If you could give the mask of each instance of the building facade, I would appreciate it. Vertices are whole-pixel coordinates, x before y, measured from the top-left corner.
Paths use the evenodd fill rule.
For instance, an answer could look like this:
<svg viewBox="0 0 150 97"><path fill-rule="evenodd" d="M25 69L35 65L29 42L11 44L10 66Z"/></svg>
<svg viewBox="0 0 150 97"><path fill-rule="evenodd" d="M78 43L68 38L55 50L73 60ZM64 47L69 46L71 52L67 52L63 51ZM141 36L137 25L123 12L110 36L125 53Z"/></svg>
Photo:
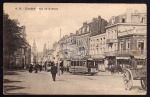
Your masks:
<svg viewBox="0 0 150 97"><path fill-rule="evenodd" d="M96 62L97 65L98 63L98 69L102 71L105 71L105 63L104 65L105 58L105 54L106 48L105 50L106 46L106 33L102 33L104 34L101 34L93 36L90 37L90 54L91 58L95 60Z"/></svg>
<svg viewBox="0 0 150 97"><path fill-rule="evenodd" d="M22 26L20 30L22 34L21 36L24 41L25 42L21 45L20 46L17 50L16 52L15 50L14 56L15 54L14 59L15 57L15 67L20 69L24 69L28 68L31 62L31 47L27 41L26 39L26 35L25 26Z"/></svg>
<svg viewBox="0 0 150 97"><path fill-rule="evenodd" d="M146 36L147 30L145 29L130 29L132 30L125 31L118 33L118 51L116 53L116 59L117 65L122 65L120 66L125 67L127 63L128 65L128 67L135 68L143 66L145 64L147 56L147 34Z"/></svg>
<svg viewBox="0 0 150 97"><path fill-rule="evenodd" d="M107 50L105 55L107 60L109 61L109 65L113 64L117 64L116 59L116 52L118 49L118 33L129 30L134 29L139 29L143 28L146 29L147 25L146 26L147 16L145 13L138 13L137 9L133 14L131 9L127 9L127 12L124 14L117 16L114 17L114 16L110 19L108 25L106 27L106 50Z"/></svg>

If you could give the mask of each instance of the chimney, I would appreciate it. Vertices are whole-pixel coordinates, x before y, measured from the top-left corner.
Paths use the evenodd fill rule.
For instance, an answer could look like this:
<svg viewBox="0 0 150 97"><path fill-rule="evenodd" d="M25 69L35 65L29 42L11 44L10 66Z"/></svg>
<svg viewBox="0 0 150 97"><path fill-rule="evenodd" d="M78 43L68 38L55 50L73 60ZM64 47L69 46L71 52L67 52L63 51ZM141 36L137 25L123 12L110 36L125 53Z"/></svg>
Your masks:
<svg viewBox="0 0 150 97"><path fill-rule="evenodd" d="M83 27L86 27L87 23L87 21L83 23Z"/></svg>
<svg viewBox="0 0 150 97"><path fill-rule="evenodd" d="M97 20L97 18L93 18L93 22L96 22Z"/></svg>
<svg viewBox="0 0 150 97"><path fill-rule="evenodd" d="M127 23L131 23L131 21L132 9L127 9L127 17L126 21Z"/></svg>
<svg viewBox="0 0 150 97"><path fill-rule="evenodd" d="M76 34L77 36L79 33L77 29Z"/></svg>
<svg viewBox="0 0 150 97"><path fill-rule="evenodd" d="M138 11L136 9L135 12L136 16L138 13Z"/></svg>
<svg viewBox="0 0 150 97"><path fill-rule="evenodd" d="M98 17L98 20L102 19L101 18L100 14Z"/></svg>
<svg viewBox="0 0 150 97"><path fill-rule="evenodd" d="M74 34L72 33L70 33L70 36Z"/></svg>

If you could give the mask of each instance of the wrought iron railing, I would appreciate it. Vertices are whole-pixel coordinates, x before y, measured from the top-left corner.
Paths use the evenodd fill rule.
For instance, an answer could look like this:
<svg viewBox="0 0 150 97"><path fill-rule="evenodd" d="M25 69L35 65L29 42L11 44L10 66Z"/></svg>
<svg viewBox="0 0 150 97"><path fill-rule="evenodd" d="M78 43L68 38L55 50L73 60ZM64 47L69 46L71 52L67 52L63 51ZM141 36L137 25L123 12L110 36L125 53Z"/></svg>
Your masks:
<svg viewBox="0 0 150 97"><path fill-rule="evenodd" d="M114 51L106 52L105 54L106 56L110 56L123 55L131 55L138 56L143 55L147 55L147 50L116 50L118 51Z"/></svg>
<svg viewBox="0 0 150 97"><path fill-rule="evenodd" d="M119 50L115 52L117 53L115 54L123 54L134 55L138 55L136 56L141 55L146 55L147 54L147 50Z"/></svg>

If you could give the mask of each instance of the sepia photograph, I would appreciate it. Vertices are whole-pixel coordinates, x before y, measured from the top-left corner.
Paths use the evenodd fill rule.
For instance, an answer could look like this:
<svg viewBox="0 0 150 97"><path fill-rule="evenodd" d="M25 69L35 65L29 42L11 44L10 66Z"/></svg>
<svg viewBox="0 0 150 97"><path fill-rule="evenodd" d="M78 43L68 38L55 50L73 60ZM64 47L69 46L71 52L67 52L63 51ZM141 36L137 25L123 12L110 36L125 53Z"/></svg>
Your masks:
<svg viewBox="0 0 150 97"><path fill-rule="evenodd" d="M147 93L147 4L142 4L108 3L4 3L3 6L3 95L146 95Z"/></svg>

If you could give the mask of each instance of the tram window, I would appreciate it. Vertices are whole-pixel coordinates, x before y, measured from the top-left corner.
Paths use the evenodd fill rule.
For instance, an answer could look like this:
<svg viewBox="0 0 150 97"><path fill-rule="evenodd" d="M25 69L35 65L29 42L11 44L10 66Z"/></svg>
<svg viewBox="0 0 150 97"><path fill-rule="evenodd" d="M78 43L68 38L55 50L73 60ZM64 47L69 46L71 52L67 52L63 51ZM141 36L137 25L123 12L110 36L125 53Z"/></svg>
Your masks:
<svg viewBox="0 0 150 97"><path fill-rule="evenodd" d="M85 62L81 63L84 65L82 66L85 66Z"/></svg>
<svg viewBox="0 0 150 97"><path fill-rule="evenodd" d="M74 62L74 66L78 66L76 65L77 63L75 60Z"/></svg>
<svg viewBox="0 0 150 97"><path fill-rule="evenodd" d="M81 66L83 66L83 62L81 60L80 65Z"/></svg>
<svg viewBox="0 0 150 97"><path fill-rule="evenodd" d="M73 63L71 60L71 65L72 67Z"/></svg>
<svg viewBox="0 0 150 97"><path fill-rule="evenodd" d="M79 62L80 61L76 62L76 66L79 66Z"/></svg>

